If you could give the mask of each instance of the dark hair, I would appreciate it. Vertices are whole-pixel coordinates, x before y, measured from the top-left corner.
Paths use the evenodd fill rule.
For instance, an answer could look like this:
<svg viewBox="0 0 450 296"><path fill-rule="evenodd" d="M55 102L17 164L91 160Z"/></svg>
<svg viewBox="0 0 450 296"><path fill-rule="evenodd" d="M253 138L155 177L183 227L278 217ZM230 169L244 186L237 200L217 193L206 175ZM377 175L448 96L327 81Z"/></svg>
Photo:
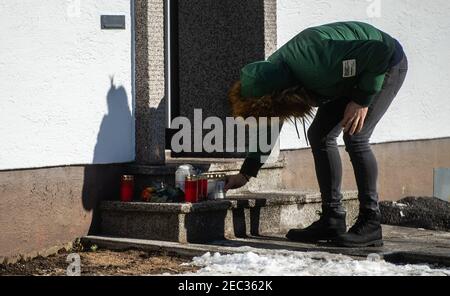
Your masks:
<svg viewBox="0 0 450 296"><path fill-rule="evenodd" d="M282 91L260 97L255 97L245 98L241 96L241 85L240 81L236 81L229 91L228 96L232 111L232 115L235 117L241 117L245 118L253 116L254 117L278 117L283 121L290 117L304 117L311 118L313 114L313 107L307 102L311 100L303 87L299 86L292 87Z"/></svg>

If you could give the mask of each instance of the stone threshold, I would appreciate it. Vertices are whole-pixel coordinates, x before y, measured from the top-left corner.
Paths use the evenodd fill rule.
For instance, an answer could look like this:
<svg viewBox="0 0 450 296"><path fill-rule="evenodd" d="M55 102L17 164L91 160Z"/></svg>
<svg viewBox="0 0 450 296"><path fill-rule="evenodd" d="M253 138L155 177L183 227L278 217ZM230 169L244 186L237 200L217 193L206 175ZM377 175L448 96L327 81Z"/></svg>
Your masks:
<svg viewBox="0 0 450 296"><path fill-rule="evenodd" d="M242 159L230 159L186 158L182 158L178 159L168 159L164 165L152 165L130 164L126 166L127 173L139 175L171 175L175 173L178 166L184 164L190 164L209 172L235 172L239 171L244 160ZM267 163L262 166L262 170L273 169L282 169L285 165L284 158L272 163Z"/></svg>
<svg viewBox="0 0 450 296"><path fill-rule="evenodd" d="M211 212L231 209L237 207L237 202L232 200L224 200L222 201L210 201L198 203L156 203L134 202L128 202L126 203L118 201L105 201L101 203L100 209L103 211L112 211L135 212L163 213L184 214L204 212L212 211Z"/></svg>
<svg viewBox="0 0 450 296"><path fill-rule="evenodd" d="M298 204L321 203L321 194L313 191L309 192L303 192L291 190L279 189L277 190L260 190L256 192L249 191L230 194L226 199L237 201L237 207L259 207L264 206L287 205ZM347 191L342 193L343 195L343 201L357 200L357 191Z"/></svg>
<svg viewBox="0 0 450 296"><path fill-rule="evenodd" d="M138 249L148 251L162 252L167 254L191 257L200 256L208 252L226 254L241 253L251 251L256 253L271 250L282 250L306 252L323 252L346 255L362 261L372 254L377 254L384 260L397 264L434 264L440 266L450 267L450 233L394 226L383 225L384 239L385 243L384 247L352 248L343 248L324 243L320 244L307 244L288 241L282 233L263 236L258 236L225 240L219 240L205 244L186 244L175 242L102 236L87 236L82 239L82 243L88 246L94 244L101 248L116 250Z"/></svg>
<svg viewBox="0 0 450 296"><path fill-rule="evenodd" d="M141 211L148 212L185 213L183 214L205 211L212 211L245 207L251 207L300 204L317 203L321 203L321 198L320 193L310 192L304 192L288 190L276 190L270 191L269 190L257 192L246 192L230 194L223 200L212 200L196 203L157 203L135 202L103 201L100 206L101 210ZM343 193L343 201L353 200L357 199L357 191L349 191Z"/></svg>

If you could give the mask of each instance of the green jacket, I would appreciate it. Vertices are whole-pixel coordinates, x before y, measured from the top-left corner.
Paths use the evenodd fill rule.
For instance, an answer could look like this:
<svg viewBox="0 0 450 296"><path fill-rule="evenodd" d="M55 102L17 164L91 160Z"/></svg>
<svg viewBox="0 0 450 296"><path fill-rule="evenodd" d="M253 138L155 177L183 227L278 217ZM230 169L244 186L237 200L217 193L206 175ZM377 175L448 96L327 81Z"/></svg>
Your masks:
<svg viewBox="0 0 450 296"><path fill-rule="evenodd" d="M396 40L387 34L368 24L360 22L339 22L306 29L293 38L268 58L266 63L278 65L284 81L289 81L289 85L278 83L281 88L297 85L302 85L308 90L317 94L319 106L333 99L346 96L355 102L363 106L369 106L377 93L382 89L385 75L388 70L396 49ZM276 83L277 79L269 79L274 76L272 68L270 75L261 75L257 72L265 69L259 64L257 69L254 64L246 65L241 72L241 80L244 93L258 94L259 86L264 86L266 93L268 85ZM261 166L256 168L255 160L260 159L260 153L250 153L245 162L241 172L254 176ZM251 74L251 81L246 79ZM272 90L276 90L275 84Z"/></svg>

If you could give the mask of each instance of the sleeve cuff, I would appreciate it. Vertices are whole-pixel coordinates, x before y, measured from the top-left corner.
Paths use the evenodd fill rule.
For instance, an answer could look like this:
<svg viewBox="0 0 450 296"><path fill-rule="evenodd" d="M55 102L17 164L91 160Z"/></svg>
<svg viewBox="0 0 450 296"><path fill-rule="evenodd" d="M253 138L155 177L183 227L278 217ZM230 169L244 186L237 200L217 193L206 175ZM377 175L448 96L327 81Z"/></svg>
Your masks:
<svg viewBox="0 0 450 296"><path fill-rule="evenodd" d="M375 94L371 94L369 93L356 88L352 90L351 96L351 100L358 104L359 105L364 107L368 107L372 102L375 96Z"/></svg>
<svg viewBox="0 0 450 296"><path fill-rule="evenodd" d="M260 169L263 165L260 160L253 158L247 157L244 162L240 170L240 173L253 177L257 177L257 175Z"/></svg>

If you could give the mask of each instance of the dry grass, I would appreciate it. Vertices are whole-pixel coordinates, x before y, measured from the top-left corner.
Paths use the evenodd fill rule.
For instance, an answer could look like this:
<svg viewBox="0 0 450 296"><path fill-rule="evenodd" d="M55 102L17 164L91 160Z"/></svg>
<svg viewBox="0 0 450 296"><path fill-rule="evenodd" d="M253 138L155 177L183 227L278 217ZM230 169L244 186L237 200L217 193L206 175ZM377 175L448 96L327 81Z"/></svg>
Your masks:
<svg viewBox="0 0 450 296"><path fill-rule="evenodd" d="M181 264L190 262L190 258L184 258L133 250L121 252L116 252L105 250L99 250L95 252L84 252L80 253L81 261L81 272L83 276L88 276L92 275L97 276L117 276L155 275L164 273L173 274L177 274L194 271L198 268L188 265L181 265ZM21 262L10 265L0 265L0 275L39 276L62 276L66 275L66 270L69 264L66 260L68 253L63 252L56 255L45 258L37 258L28 262Z"/></svg>

